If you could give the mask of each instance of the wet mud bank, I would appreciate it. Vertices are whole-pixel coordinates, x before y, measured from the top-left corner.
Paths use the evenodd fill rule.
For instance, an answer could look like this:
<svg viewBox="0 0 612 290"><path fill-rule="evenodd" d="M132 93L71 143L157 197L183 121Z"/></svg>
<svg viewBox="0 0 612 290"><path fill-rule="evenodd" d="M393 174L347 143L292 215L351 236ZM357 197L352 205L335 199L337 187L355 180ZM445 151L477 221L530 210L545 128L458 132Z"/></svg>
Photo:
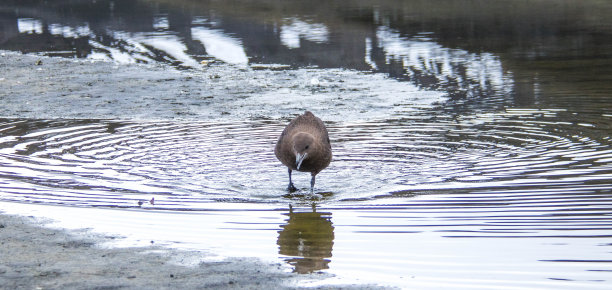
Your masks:
<svg viewBox="0 0 612 290"><path fill-rule="evenodd" d="M3 89L0 96L3 105L0 109L0 115L8 117L33 118L108 119L172 119L196 114L200 117L214 117L212 110L203 109L195 112L191 105L196 106L208 103L207 99L213 99L211 90L202 85L203 80L209 83L221 78L221 73L226 77L230 72L212 72L208 75L201 75L197 81L191 76L166 66L142 65L118 65L111 62L79 60L25 55L9 52L2 52L0 59L0 69L2 76L0 85ZM215 112L218 116L224 112Z"/></svg>
<svg viewBox="0 0 612 290"><path fill-rule="evenodd" d="M35 219L0 214L0 235L2 242L0 252L3 260L0 269L0 283L9 289L92 289L147 288L152 289L175 288L204 288L208 287L221 288L263 287L267 288L280 286L292 289L286 282L296 277L270 265L264 265L253 260L241 259L226 260L221 262L205 263L190 267L177 265L177 262L195 257L196 253L183 253L153 246L145 248L106 249L96 246L100 241L117 238L88 235L85 231L74 235L68 232L40 227Z"/></svg>
<svg viewBox="0 0 612 290"><path fill-rule="evenodd" d="M21 118L52 119L65 118L74 119L185 120L214 121L288 119L308 109L327 116L326 121L343 121L388 118L392 105L399 104L395 113L427 107L445 100L444 93L421 90L412 84L395 80L380 74L341 69L322 70L314 68L290 69L279 69L274 66L242 66L219 63L183 70L160 64L118 64L113 62L58 58L9 52L0 52L0 112L0 116Z"/></svg>
<svg viewBox="0 0 612 290"><path fill-rule="evenodd" d="M2 260L0 267L0 284L7 289L203 289L207 288L222 289L300 289L300 281L322 279L330 275L326 274L300 275L288 272L280 263L267 264L252 258L231 258L213 262L200 262L206 254L198 251L181 251L155 246L153 241L150 247L111 248L101 247L99 244L121 238L117 237L89 233L85 230L65 231L45 227L46 223L34 218L0 214L0 256ZM377 287L350 285L322 287L326 289L340 288L371 289Z"/></svg>

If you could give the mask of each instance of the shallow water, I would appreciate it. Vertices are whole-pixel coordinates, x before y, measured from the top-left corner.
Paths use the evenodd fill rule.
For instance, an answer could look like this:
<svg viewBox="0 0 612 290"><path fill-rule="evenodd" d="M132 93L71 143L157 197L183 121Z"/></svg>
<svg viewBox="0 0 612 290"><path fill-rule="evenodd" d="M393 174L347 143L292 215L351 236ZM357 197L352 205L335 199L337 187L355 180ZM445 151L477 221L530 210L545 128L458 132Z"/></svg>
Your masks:
<svg viewBox="0 0 612 290"><path fill-rule="evenodd" d="M164 111L133 116L121 105L114 108L114 119L62 119L39 107L35 118L16 109L29 105L14 96L4 94L6 116L0 119L0 207L3 211L53 218L62 226L123 235L120 245L155 244L214 253L219 256L254 256L273 261L283 260L288 270L303 273L322 271L336 276L310 285L355 282L418 288L607 288L612 276L612 141L609 136L612 124L609 20L604 16L609 4L573 1L551 6L544 0L513 6L513 12L492 20L487 14L509 8L499 3L478 12L470 1L447 1L437 6L414 1L374 4L364 1L343 6L291 7L240 5L241 9L230 9L218 3L183 1L176 5L133 1L84 2L68 12L63 5L6 7L2 18L7 24L0 47L8 50L20 40L17 50L116 62L119 66L137 62L179 68L171 73L202 81L194 85L184 80L184 91L200 86L205 88L182 96L180 106L154 97L147 101ZM298 193L286 194L287 173L274 156L273 147L287 120L308 107L327 122L335 158L329 167L318 175L314 198L309 195L309 174L294 174ZM61 51L36 46L41 38L74 43ZM169 119L167 112L186 107L193 114ZM231 77L210 78L208 71L228 73ZM0 85L11 86L17 81L5 76ZM134 6L140 12L125 24ZM95 16L85 13L94 9L105 11Z"/></svg>
<svg viewBox="0 0 612 290"><path fill-rule="evenodd" d="M2 165L2 201L63 205L61 209L27 207L19 212L58 219L70 227L93 227L96 231L118 233L145 244L150 240L173 247L211 251L222 256L243 255L286 260L295 272L327 271L338 276L338 283L355 280L390 285L436 287L454 284L499 286L562 287L604 286L612 269L610 258L610 224L612 152L609 144L583 137L560 134L565 124L551 121L563 112L512 110L462 122L414 120L331 124L329 128L335 156L332 165L319 175L315 191L321 195L313 200L308 196L309 174L295 174L299 192L293 196L286 193L286 172L274 157L272 148L284 122L261 121L221 123L186 122L62 121L3 120L0 159ZM111 211L93 208L123 208Z"/></svg>

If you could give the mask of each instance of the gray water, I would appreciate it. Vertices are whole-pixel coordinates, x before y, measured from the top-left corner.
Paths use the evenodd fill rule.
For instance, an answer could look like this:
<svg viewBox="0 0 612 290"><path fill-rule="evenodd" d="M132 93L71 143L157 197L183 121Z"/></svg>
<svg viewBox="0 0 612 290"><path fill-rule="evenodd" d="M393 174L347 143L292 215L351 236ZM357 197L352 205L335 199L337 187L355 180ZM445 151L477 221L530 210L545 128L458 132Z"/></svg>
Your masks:
<svg viewBox="0 0 612 290"><path fill-rule="evenodd" d="M40 104L47 95L27 97L13 76L3 76L5 109L0 124L0 200L3 210L56 218L68 226L120 233L137 242L154 240L167 246L213 252L222 256L253 256L286 263L288 270L305 273L322 271L336 276L322 283L358 282L417 288L608 288L612 277L612 109L610 105L612 40L611 5L597 1L509 1L485 5L477 1L443 1L435 5L420 1L384 2L355 1L343 4L247 2L229 8L218 2L182 1L172 5L161 1L49 2L45 4L2 4L4 28L0 48L128 66L141 62L143 72L160 67L200 83L183 82L180 104L154 96L144 101L161 110L132 116L132 109L116 105L106 119L89 110L80 99L62 118ZM318 175L314 197L309 195L309 174L294 174L298 193L286 193L287 173L273 155L273 146L288 119L308 108L327 122L334 156L331 166Z"/></svg>

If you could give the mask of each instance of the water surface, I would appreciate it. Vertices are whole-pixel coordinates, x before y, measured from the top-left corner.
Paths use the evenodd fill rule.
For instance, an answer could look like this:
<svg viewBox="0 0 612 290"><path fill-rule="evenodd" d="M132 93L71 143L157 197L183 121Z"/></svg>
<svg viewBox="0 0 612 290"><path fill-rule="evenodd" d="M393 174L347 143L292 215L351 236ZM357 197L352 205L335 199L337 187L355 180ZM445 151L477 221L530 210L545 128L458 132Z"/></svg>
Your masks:
<svg viewBox="0 0 612 290"><path fill-rule="evenodd" d="M5 211L58 219L58 225L123 235L120 245L156 244L210 253L213 257L248 256L283 262L287 270L300 273L325 272L335 276L312 285L353 282L417 288L608 288L612 275L612 157L610 87L611 34L608 4L600 1L505 1L474 9L480 2L450 0L431 5L421 1L325 3L306 5L301 2L224 3L201 1L75 1L49 1L44 4L2 4L0 48L123 65L146 64L138 69L150 73L161 66L180 78L183 91L173 98L128 96L124 103L146 102L154 108L135 117L122 105L111 107L114 118L83 118L95 113L76 102L62 119L41 105L29 114L18 110L44 101L49 95L27 96L27 88L14 89L20 78L5 75L0 83L8 89L0 97L5 103L0 124L0 208ZM287 173L272 153L277 137L291 117L309 108L327 122L334 155L332 165L318 175L314 198L309 195L309 174L294 174L297 194L286 193ZM172 114L176 110L188 110L190 114Z"/></svg>

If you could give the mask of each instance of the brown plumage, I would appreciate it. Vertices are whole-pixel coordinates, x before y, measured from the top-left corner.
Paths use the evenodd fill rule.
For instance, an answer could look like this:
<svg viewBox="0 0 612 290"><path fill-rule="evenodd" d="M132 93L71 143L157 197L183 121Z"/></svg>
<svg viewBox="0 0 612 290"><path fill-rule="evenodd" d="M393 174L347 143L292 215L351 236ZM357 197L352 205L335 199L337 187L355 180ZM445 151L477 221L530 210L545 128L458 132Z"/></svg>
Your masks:
<svg viewBox="0 0 612 290"><path fill-rule="evenodd" d="M327 130L323 122L307 110L304 114L297 117L288 124L279 138L275 148L275 155L284 165L288 167L289 179L288 191L293 191L297 190L291 180L292 170L311 173L311 192L314 190L315 176L322 170L328 166L331 161L332 157L331 147Z"/></svg>

